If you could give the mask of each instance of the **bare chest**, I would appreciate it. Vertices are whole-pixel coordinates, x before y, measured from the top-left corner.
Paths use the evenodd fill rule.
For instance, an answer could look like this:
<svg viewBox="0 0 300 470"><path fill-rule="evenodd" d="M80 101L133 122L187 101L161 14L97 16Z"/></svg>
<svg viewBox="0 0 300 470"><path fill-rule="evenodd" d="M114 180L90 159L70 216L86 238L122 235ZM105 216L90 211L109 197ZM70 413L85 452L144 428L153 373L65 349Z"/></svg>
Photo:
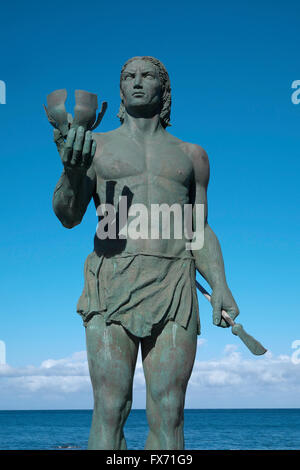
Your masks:
<svg viewBox="0 0 300 470"><path fill-rule="evenodd" d="M94 159L94 167L98 178L105 180L135 179L141 177L141 181L145 182L147 178L160 178L170 180L188 187L192 176L193 170L192 164L189 158L182 150L179 145L161 142L140 143L128 140L124 141L120 139L116 139L116 141L111 141L101 146Z"/></svg>

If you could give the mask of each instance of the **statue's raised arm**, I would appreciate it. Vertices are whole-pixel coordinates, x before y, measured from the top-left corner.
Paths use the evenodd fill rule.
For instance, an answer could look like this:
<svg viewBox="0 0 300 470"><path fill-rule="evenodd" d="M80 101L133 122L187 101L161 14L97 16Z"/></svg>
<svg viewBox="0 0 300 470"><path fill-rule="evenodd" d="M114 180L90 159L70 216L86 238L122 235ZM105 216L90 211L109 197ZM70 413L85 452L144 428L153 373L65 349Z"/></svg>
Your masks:
<svg viewBox="0 0 300 470"><path fill-rule="evenodd" d="M64 104L67 96L66 90L57 90L50 94L47 98L48 105L45 109L49 122L54 126L54 139L64 167L63 172L57 184L54 192L53 201L54 212L65 227L71 228L79 224L94 193L96 180L93 168L92 163L96 150L96 144L91 131L99 125L107 108L107 102L102 103L102 108L96 120L96 112L98 105L96 95L80 90L75 90L76 105L74 111L74 119L70 114L66 112Z"/></svg>

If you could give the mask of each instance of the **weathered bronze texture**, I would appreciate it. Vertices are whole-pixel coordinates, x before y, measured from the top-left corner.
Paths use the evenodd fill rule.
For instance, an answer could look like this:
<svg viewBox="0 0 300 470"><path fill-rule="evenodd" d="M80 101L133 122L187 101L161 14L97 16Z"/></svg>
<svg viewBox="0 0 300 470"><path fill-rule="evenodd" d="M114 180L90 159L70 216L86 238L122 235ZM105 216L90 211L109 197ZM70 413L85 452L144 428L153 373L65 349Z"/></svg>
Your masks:
<svg viewBox="0 0 300 470"><path fill-rule="evenodd" d="M100 113L96 120L96 113L98 106L97 96L98 95L81 90L75 90L75 97L74 120L71 114L67 113L65 109L65 103L67 96L67 92L64 88L60 90L55 90L47 96L47 108L44 104L44 108L50 124L54 126L62 134L63 138L66 138L70 128L78 129L81 125L85 131L90 130L95 130L101 122L107 108L107 103L103 101Z"/></svg>
<svg viewBox="0 0 300 470"><path fill-rule="evenodd" d="M54 127L54 137L64 168L53 195L53 209L65 228L72 228L81 222L89 203L93 199L101 223L103 215L98 212L102 204L111 204L121 215L122 195L127 197L126 208L129 224L136 219L131 210L136 203L149 210L155 205L164 203L169 207L176 203L182 208L187 204L204 206L204 245L200 250L186 249L186 239L175 238L173 228L168 239L157 237L121 237L123 222L118 222L118 237L101 239L95 234L93 251L87 258L84 268L84 288L77 307L86 328L87 354L94 395L94 410L88 449L127 449L123 428L132 405L132 386L138 351L141 346L147 397L146 405L149 428L146 449L184 449L183 420L186 388L193 368L200 325L196 287L196 268L212 288L213 321L216 326L227 327L228 323L222 319L222 308L234 320L239 313L237 305L226 282L223 259L219 241L207 222L207 189L209 178L209 161L205 150L198 145L182 141L165 130L170 125L171 91L169 76L163 64L153 57L133 57L122 67L120 85L121 103L119 113L121 127L105 133L93 133L96 104L95 96L78 91L73 125L68 121L64 107L66 95L63 90L48 97L48 115Z"/></svg>
<svg viewBox="0 0 300 470"><path fill-rule="evenodd" d="M267 349L253 337L246 332L241 324L235 323L233 319L230 317L226 311L222 310L221 312L222 316L227 323L232 327L232 333L240 338L251 352L255 355L262 355L266 353ZM197 280L196 285L199 290L207 299L207 300L211 302L211 296L203 287Z"/></svg>

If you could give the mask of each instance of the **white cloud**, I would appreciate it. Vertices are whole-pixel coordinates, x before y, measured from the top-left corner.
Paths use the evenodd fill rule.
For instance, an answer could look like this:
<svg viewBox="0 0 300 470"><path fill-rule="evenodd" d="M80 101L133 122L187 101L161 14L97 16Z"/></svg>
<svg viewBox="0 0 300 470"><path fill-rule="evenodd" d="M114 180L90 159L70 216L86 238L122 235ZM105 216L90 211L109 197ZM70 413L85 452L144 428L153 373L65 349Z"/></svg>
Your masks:
<svg viewBox="0 0 300 470"><path fill-rule="evenodd" d="M284 407L291 395L298 396L300 388L300 364L293 363L291 357L282 355L274 358L269 351L265 356L248 359L243 358L236 346L227 345L221 358L204 361L196 360L189 383L186 406L193 407L202 407L211 406L210 397L214 395L225 397L223 403L228 399L228 407L232 406L231 396L248 399L249 407L259 405L259 399L262 398L262 406L268 403L267 396L273 397L274 401ZM57 360L49 359L43 361L39 367L28 366L23 368L15 368L8 365L0 365L0 408L5 408L5 399L8 395L16 400L31 399L35 403L42 397L47 397L48 401L52 399L56 401L68 399L71 408L72 396L82 396L82 408L85 408L86 397L91 395L91 386L87 362L86 351L75 353L69 357ZM143 395L145 391L145 383L141 357L139 353L136 369L134 384L134 395ZM200 402L198 396L203 397ZM268 406L272 407L271 400ZM254 396L256 401L251 401Z"/></svg>
<svg viewBox="0 0 300 470"><path fill-rule="evenodd" d="M300 367L292 362L291 357L287 356L283 356L273 357L271 353L267 352L264 356L254 359L244 359L237 349L235 345L227 345L224 350L224 354L219 360L199 361L195 362L192 376L190 381L190 385L198 388L205 388L213 386L225 387L239 385L253 389L276 385L278 389L283 389L287 387L300 389Z"/></svg>

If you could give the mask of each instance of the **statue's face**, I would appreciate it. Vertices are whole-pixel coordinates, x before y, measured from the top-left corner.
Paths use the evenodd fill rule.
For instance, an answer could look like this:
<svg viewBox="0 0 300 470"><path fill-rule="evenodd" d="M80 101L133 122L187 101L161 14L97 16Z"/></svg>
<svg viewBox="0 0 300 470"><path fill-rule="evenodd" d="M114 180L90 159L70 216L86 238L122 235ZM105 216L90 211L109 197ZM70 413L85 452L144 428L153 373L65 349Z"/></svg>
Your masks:
<svg viewBox="0 0 300 470"><path fill-rule="evenodd" d="M126 110L138 112L147 111L160 111L161 100L162 96L162 89L157 69L151 62L137 59L127 65L121 77L121 98Z"/></svg>

